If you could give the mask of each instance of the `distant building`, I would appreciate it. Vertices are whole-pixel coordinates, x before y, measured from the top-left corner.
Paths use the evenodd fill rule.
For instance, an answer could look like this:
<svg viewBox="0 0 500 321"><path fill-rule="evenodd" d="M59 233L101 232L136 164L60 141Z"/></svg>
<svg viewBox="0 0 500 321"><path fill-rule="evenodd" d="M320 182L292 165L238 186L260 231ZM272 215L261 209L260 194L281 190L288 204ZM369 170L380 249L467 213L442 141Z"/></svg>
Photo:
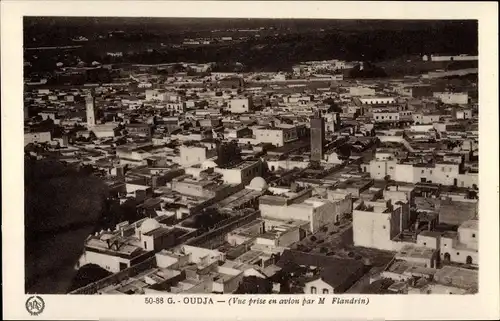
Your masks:
<svg viewBox="0 0 500 321"><path fill-rule="evenodd" d="M423 55L422 60L425 61L431 61L435 62L442 61L477 61L479 56L462 54L458 55L434 55L430 54L432 55Z"/></svg>
<svg viewBox="0 0 500 321"><path fill-rule="evenodd" d="M129 134L130 135L136 136L151 137L152 133L152 126L149 124L127 124L126 127L125 127Z"/></svg>
<svg viewBox="0 0 500 321"><path fill-rule="evenodd" d="M275 146L280 147L297 140L302 136L302 126L299 126L283 124L275 127L267 127L255 128L253 131L255 138L256 142L261 143L269 143Z"/></svg>
<svg viewBox="0 0 500 321"><path fill-rule="evenodd" d="M222 174L224 182L228 184L247 184L255 177L262 176L262 170L263 168L261 160L250 161L252 160L247 160L229 167L223 168L215 168L215 172Z"/></svg>
<svg viewBox="0 0 500 321"><path fill-rule="evenodd" d="M448 104L459 104L463 105L468 104L468 93L462 93L442 92L433 92L433 97L440 99L443 103Z"/></svg>
<svg viewBox="0 0 500 321"><path fill-rule="evenodd" d="M460 110L456 110L455 113L455 118L458 119L471 119L472 117L472 110L468 109L462 109Z"/></svg>
<svg viewBox="0 0 500 321"><path fill-rule="evenodd" d="M322 116L317 112L311 119L311 161L319 162L323 159L325 138L325 122Z"/></svg>
<svg viewBox="0 0 500 321"><path fill-rule="evenodd" d="M355 86L357 87L350 87L349 90L349 94L352 96L372 96L376 94L375 89L367 87Z"/></svg>
<svg viewBox="0 0 500 321"><path fill-rule="evenodd" d="M252 97L244 97L246 98L241 98L231 99L229 102L229 108L232 114L233 113L247 113L253 110L253 102Z"/></svg>
<svg viewBox="0 0 500 321"><path fill-rule="evenodd" d="M384 105L396 103L396 99L393 97L384 97L371 96L367 97L363 97L359 98L360 101L362 105L380 105L384 104Z"/></svg>
<svg viewBox="0 0 500 321"><path fill-rule="evenodd" d="M107 124L102 124L96 125L92 127L92 131L97 138L115 137L119 135L119 130L117 130L118 126L117 124L109 123L105 123Z"/></svg>
<svg viewBox="0 0 500 321"><path fill-rule="evenodd" d="M31 143L47 143L51 141L52 139L51 133L52 132L49 131L45 132L33 132L25 133L24 136L24 144L25 146Z"/></svg>
<svg viewBox="0 0 500 321"><path fill-rule="evenodd" d="M208 159L213 158L217 155L217 148L215 144L211 146L206 145L202 144L187 145L189 146L184 145L180 147L179 164L183 166L188 167L197 164L201 164Z"/></svg>

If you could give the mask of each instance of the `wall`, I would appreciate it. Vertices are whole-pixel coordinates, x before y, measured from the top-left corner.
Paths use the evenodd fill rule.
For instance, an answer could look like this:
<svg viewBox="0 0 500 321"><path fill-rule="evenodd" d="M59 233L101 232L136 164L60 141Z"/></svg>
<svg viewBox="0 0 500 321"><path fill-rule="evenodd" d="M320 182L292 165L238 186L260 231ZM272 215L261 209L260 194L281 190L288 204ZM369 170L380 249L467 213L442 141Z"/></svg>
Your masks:
<svg viewBox="0 0 500 321"><path fill-rule="evenodd" d="M157 90L152 89L154 90L152 90L146 90L145 93L147 102L148 101L163 101L167 100L168 93Z"/></svg>
<svg viewBox="0 0 500 321"><path fill-rule="evenodd" d="M391 178L396 181L401 182L414 183L415 179L414 178L413 164L395 164L394 176Z"/></svg>
<svg viewBox="0 0 500 321"><path fill-rule="evenodd" d="M226 259L225 258L224 254L218 251L199 247L187 245L182 245L181 247L184 251L184 252L189 254L190 256L190 262L198 264L201 263L202 258L209 256L209 262L212 262L212 260L224 261Z"/></svg>
<svg viewBox="0 0 500 321"><path fill-rule="evenodd" d="M478 178L478 174L476 173L467 173L463 174L459 174L457 177L458 183L457 181L457 186L462 187L473 188L475 184L478 188L479 187Z"/></svg>
<svg viewBox="0 0 500 321"><path fill-rule="evenodd" d="M437 92L433 94L433 96L440 99L443 103L450 104L467 104L468 102L468 94L466 93L455 93L441 92Z"/></svg>
<svg viewBox="0 0 500 321"><path fill-rule="evenodd" d="M247 184L254 178L262 175L262 165L260 161L240 169L236 168L222 169L216 168L215 171L223 175L223 179L226 184Z"/></svg>
<svg viewBox="0 0 500 321"><path fill-rule="evenodd" d="M162 253L157 253L155 257L156 257L157 266L161 268L170 268L175 269L183 265L179 262L183 259L181 258L177 258L172 256L166 255L160 254ZM184 257L189 258L189 255Z"/></svg>
<svg viewBox="0 0 500 321"><path fill-rule="evenodd" d="M240 99L232 99L229 103L230 111L233 113L244 113L249 112L252 108L252 103L251 99L247 98L242 98Z"/></svg>
<svg viewBox="0 0 500 321"><path fill-rule="evenodd" d="M269 218L281 220L285 221L293 219L294 220L311 221L312 213L312 207L296 207L292 206L272 205L259 203L259 209L263 218Z"/></svg>
<svg viewBox="0 0 500 321"><path fill-rule="evenodd" d="M470 228L466 228L462 226L458 228L458 234L460 243L464 244L469 248L471 249L478 250L478 244L479 234L477 229Z"/></svg>
<svg viewBox="0 0 500 321"><path fill-rule="evenodd" d="M395 102L395 99L391 97L373 97L368 98L360 98L360 100L362 103L363 104L369 104L367 105L374 104L390 104Z"/></svg>
<svg viewBox="0 0 500 321"><path fill-rule="evenodd" d="M278 240L278 246L287 247L292 244L297 242L300 241L300 230L298 227L287 231L281 235L280 236Z"/></svg>
<svg viewBox="0 0 500 321"><path fill-rule="evenodd" d="M280 147L284 145L284 139L283 130L281 129L255 129L254 131L255 139L260 143L269 143L274 145L275 146Z"/></svg>
<svg viewBox="0 0 500 321"><path fill-rule="evenodd" d="M461 55L451 56L437 56L431 55L430 57L431 61L476 61L478 60L478 56ZM424 56L426 59L423 60L427 61L428 57L429 56L425 55Z"/></svg>
<svg viewBox="0 0 500 321"><path fill-rule="evenodd" d="M321 278L316 280L306 283L304 287L304 293L307 294L313 294L312 290L310 289L315 288L316 288L316 293L314 294L323 294L323 290L327 290L329 294L333 294L334 292L334 288L329 285L329 284L325 282L324 282Z"/></svg>
<svg viewBox="0 0 500 321"><path fill-rule="evenodd" d="M72 294L95 294L98 290L110 285L120 282L138 274L143 271L156 267L156 260L154 256L149 257L155 253L150 252L145 255L145 260L117 273L81 288L75 290L69 293Z"/></svg>
<svg viewBox="0 0 500 321"><path fill-rule="evenodd" d="M25 133L24 136L24 144L25 146L31 143L43 143L50 142L51 140L51 133L49 132L35 132L33 133Z"/></svg>
<svg viewBox="0 0 500 321"><path fill-rule="evenodd" d="M437 250L440 249L440 241L439 243L440 238L438 237L429 236L420 234L418 235L417 236L417 245L424 247L435 249Z"/></svg>
<svg viewBox="0 0 500 321"><path fill-rule="evenodd" d="M400 116L399 112L376 112L378 113L373 113L373 120L376 122L387 122L398 121Z"/></svg>
<svg viewBox="0 0 500 321"><path fill-rule="evenodd" d="M228 233L228 234L226 237L226 241L233 246L241 245L251 239L249 238L251 237L240 235L241 234Z"/></svg>
<svg viewBox="0 0 500 321"><path fill-rule="evenodd" d="M328 201L324 201L324 205L317 207L313 209L312 220L311 224L313 233L319 230L324 225L336 222L339 220L339 214L335 204Z"/></svg>
<svg viewBox="0 0 500 321"><path fill-rule="evenodd" d="M459 168L459 164L436 164L436 165L433 172L433 177L432 181L435 183L445 185L454 185L454 180L457 179L457 184L458 182Z"/></svg>
<svg viewBox="0 0 500 321"><path fill-rule="evenodd" d="M369 165L370 177L374 179L382 180L387 174L388 176L387 169L387 163L386 161L382 161L372 160Z"/></svg>
<svg viewBox="0 0 500 321"><path fill-rule="evenodd" d="M170 232L162 235L153 240L153 244L154 248L155 251L159 251L165 249L173 247L175 244L176 239L175 238L175 234ZM152 249L148 247L148 251ZM143 237L144 239L144 234Z"/></svg>
<svg viewBox="0 0 500 321"><path fill-rule="evenodd" d="M209 248L214 241L216 243L220 240L225 242L225 237L227 233L256 219L260 215L259 210L249 214L242 217L236 217L230 222L225 225L205 233L189 240L184 244L188 245L197 246Z"/></svg>
<svg viewBox="0 0 500 321"><path fill-rule="evenodd" d="M366 87L350 87L349 90L349 94L352 96L368 96L375 95L375 89L370 88Z"/></svg>
<svg viewBox="0 0 500 321"><path fill-rule="evenodd" d="M205 147L199 147L189 146L191 147L185 146L181 146L180 149L180 165L187 167L197 164L201 163L207 159L207 153L208 155L207 148Z"/></svg>
<svg viewBox="0 0 500 321"><path fill-rule="evenodd" d="M434 167L414 166L413 169L414 183L421 182L423 177L424 179L425 177L425 181L428 182L432 181L433 183L437 183L435 179L435 174L436 170Z"/></svg>
<svg viewBox="0 0 500 321"><path fill-rule="evenodd" d="M129 268L130 264L130 260L118 257L119 256L113 256L86 250L82 256L80 260L80 266L87 264L94 264L98 265L109 272L116 273L120 271L120 263L125 263Z"/></svg>
<svg viewBox="0 0 500 321"><path fill-rule="evenodd" d="M441 261L445 260L446 253L450 255L450 261L459 263L466 264L468 255L472 258L472 264L479 265L478 257L478 251L473 249L468 249L464 247L457 248L453 246L451 246L450 242L443 241L441 247L440 251Z"/></svg>
<svg viewBox="0 0 500 321"><path fill-rule="evenodd" d="M390 215L386 213L364 212L366 211L353 210L353 240L355 246L359 246L384 250L393 250L393 246L390 235L391 235L390 226Z"/></svg>

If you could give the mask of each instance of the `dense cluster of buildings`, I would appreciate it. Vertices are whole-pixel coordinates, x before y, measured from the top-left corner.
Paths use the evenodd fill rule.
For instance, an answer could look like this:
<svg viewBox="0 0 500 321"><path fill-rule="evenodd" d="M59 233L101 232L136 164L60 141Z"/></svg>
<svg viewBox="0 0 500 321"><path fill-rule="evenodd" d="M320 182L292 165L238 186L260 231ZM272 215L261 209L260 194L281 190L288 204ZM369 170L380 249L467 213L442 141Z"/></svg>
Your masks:
<svg viewBox="0 0 500 321"><path fill-rule="evenodd" d="M235 293L250 276L270 281L273 293L475 293L478 285L478 117L477 84L465 80L451 86L449 80L421 78L350 81L335 78L335 71L353 67L346 62L333 60L300 64L291 78L280 73L210 73L210 64L192 64L190 73L172 71L172 65L99 66L120 75L108 83L87 83L81 86L61 86L27 85L25 92L25 155L32 159L49 159L80 168L91 168L109 187L109 202L118 207L133 205L134 221L116 222L87 238L77 269L88 264L97 265L113 274L72 292L89 294L180 293Z"/></svg>

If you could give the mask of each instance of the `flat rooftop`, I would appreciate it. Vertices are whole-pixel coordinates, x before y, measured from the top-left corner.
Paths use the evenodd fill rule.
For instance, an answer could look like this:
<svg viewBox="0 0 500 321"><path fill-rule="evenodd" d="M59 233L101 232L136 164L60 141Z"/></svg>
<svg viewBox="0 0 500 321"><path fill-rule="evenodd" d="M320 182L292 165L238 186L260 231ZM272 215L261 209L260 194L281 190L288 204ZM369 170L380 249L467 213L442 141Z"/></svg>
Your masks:
<svg viewBox="0 0 500 321"><path fill-rule="evenodd" d="M439 283L445 285L452 285L461 288L471 289L472 288L478 288L478 271L474 270L457 267L451 266L445 266L438 270L434 276L434 279Z"/></svg>

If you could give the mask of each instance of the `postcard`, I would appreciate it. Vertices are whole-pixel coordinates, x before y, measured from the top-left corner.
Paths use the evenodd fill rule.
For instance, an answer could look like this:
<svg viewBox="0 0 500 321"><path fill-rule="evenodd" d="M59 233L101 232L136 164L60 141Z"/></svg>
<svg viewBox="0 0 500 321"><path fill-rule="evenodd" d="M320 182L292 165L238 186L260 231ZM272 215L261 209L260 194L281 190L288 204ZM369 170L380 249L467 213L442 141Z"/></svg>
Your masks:
<svg viewBox="0 0 500 321"><path fill-rule="evenodd" d="M495 319L499 318L498 177L498 5L486 2L131 1L5 1L1 2L3 259L3 303L6 319L212 320Z"/></svg>

